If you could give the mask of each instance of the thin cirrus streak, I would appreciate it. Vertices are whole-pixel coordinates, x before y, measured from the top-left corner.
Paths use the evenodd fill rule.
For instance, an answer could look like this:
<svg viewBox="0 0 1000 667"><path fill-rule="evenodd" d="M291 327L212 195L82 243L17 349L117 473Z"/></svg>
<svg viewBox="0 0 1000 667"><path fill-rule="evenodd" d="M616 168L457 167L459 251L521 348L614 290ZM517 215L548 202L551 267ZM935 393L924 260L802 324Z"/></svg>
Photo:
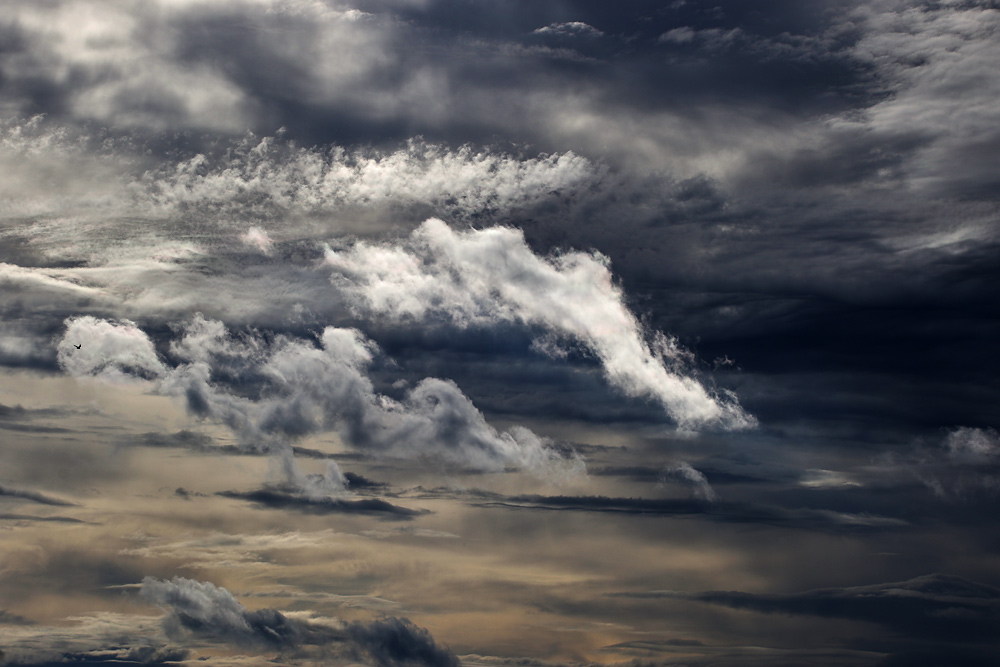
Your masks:
<svg viewBox="0 0 1000 667"><path fill-rule="evenodd" d="M606 258L598 253L569 252L541 258L529 248L520 230L504 227L455 232L439 219L428 219L401 245L380 245L360 243L345 251L327 250L326 263L335 270L333 281L339 289L354 296L359 310L402 320L418 320L441 315L460 327L510 322L540 327L580 343L599 358L607 381L630 397L656 399L680 428L718 427L729 430L752 428L756 422L730 393L714 393L683 371L687 353L672 339L658 332L649 337L625 304L622 290L615 284Z"/></svg>

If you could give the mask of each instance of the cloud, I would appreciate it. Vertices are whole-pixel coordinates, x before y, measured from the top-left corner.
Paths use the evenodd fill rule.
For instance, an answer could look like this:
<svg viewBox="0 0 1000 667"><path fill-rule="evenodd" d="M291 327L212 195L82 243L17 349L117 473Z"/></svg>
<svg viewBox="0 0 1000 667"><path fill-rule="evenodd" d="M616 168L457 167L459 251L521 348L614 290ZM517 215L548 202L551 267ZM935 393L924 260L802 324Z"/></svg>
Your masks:
<svg viewBox="0 0 1000 667"><path fill-rule="evenodd" d="M689 594L679 593L662 593L666 596L678 597L765 613L802 614L873 622L909 636L924 637L954 641L990 641L1000 629L1000 589L952 575L932 574L905 581L843 588L828 588L787 595L772 595L719 591Z"/></svg>
<svg viewBox="0 0 1000 667"><path fill-rule="evenodd" d="M75 377L91 376L114 381L130 379L151 380L159 379L167 374L167 368L159 357L149 337L131 321L125 320L116 322L98 319L90 315L67 319L65 332L57 347L60 367Z"/></svg>
<svg viewBox="0 0 1000 667"><path fill-rule="evenodd" d="M436 667L458 667L460 662L450 650L438 646L427 630L418 627L405 618L388 617L366 623L358 621L347 626L346 631L347 635L367 652L379 667L387 667L404 664L421 664Z"/></svg>
<svg viewBox="0 0 1000 667"><path fill-rule="evenodd" d="M162 625L169 636L182 637L188 633L246 647L287 649L317 646L335 651L342 657L346 654L371 661L380 667L426 666L431 667L458 667L459 661L451 651L437 644L429 632L405 618L386 617L374 620L322 625L292 618L274 609L248 610L227 590L210 583L177 577L167 581L146 577L140 590L141 598L168 610Z"/></svg>
<svg viewBox="0 0 1000 667"><path fill-rule="evenodd" d="M689 463L681 461L665 470L660 477L663 482L678 480L691 486L694 496L703 500L710 501L714 501L717 497L715 492L712 488L704 474L692 467Z"/></svg>
<svg viewBox="0 0 1000 667"><path fill-rule="evenodd" d="M169 613L164 622L164 629L170 637L182 637L185 630L239 645L290 646L300 644L307 638L301 626L273 609L249 611L226 590L211 583L176 577L168 582L146 576L142 583L140 595L144 600L168 609Z"/></svg>
<svg viewBox="0 0 1000 667"><path fill-rule="evenodd" d="M155 380L158 392L182 399L192 414L218 421L232 429L244 447L259 451L283 452L290 483L306 483L290 455L289 441L311 433L338 430L349 443L370 453L407 458L429 457L472 469L500 471L508 467L523 468L545 475L575 475L584 471L581 458L560 454L543 439L521 426L499 433L452 381L427 377L407 392L402 402L377 394L365 372L378 349L357 330L325 327L317 345L309 341L280 337L270 344L256 336L232 337L222 323L198 316L182 329L181 338L170 343L170 352L182 363L170 367L158 356L149 337L130 322L110 322L88 317L70 319L59 347L60 365L74 377L137 377ZM225 390L227 386L253 386L256 398Z"/></svg>
<svg viewBox="0 0 1000 667"><path fill-rule="evenodd" d="M159 212L186 211L270 219L289 213L313 215L326 211L393 207L395 216L407 214L406 207L432 207L458 217L503 213L552 202L552 193L569 194L584 191L606 171L597 163L570 152L527 158L470 146L451 149L444 145L414 139L395 151L376 151L343 147L302 148L278 137L250 137L242 139L223 155L198 155L177 163L168 163L134 181L135 202ZM270 236L254 227L240 238L257 246Z"/></svg>
<svg viewBox="0 0 1000 667"><path fill-rule="evenodd" d="M577 36L586 37L597 37L603 35L601 31L586 23L578 21L570 21L572 22L553 23L533 31L533 34L544 35L549 35L569 37Z"/></svg>
<svg viewBox="0 0 1000 667"><path fill-rule="evenodd" d="M658 40L661 43L669 43L684 44L693 42L696 34L692 28L683 25L682 27L674 28L662 34Z"/></svg>
<svg viewBox="0 0 1000 667"><path fill-rule="evenodd" d="M165 644L154 619L144 616L106 612L97 612L92 614L72 616L62 623L55 625L46 625L42 623L10 625L4 627L4 643L0 664L16 667L55 667L60 665L83 664L99 667L111 667L115 665L141 665L174 664L190 657L190 650L174 645Z"/></svg>
<svg viewBox="0 0 1000 667"><path fill-rule="evenodd" d="M22 499L46 505L67 507L70 506L76 506L76 503L56 498L37 492L12 488L0 485L0 497L8 497Z"/></svg>
<svg viewBox="0 0 1000 667"><path fill-rule="evenodd" d="M44 522L75 524L83 524L88 522L75 518L59 516L39 516L9 513L0 513L0 520L20 522L28 523L33 522Z"/></svg>
<svg viewBox="0 0 1000 667"><path fill-rule="evenodd" d="M874 478L917 479L941 499L966 503L974 503L993 500L1000 491L1000 437L994 429L969 427L952 428L942 439L928 447L925 441L915 446L908 453L889 452L882 456L871 472Z"/></svg>
<svg viewBox="0 0 1000 667"><path fill-rule="evenodd" d="M945 443L950 458L957 463L968 464L987 464L1000 462L1000 435L994 429L987 429L964 427L960 427L948 434Z"/></svg>
<svg viewBox="0 0 1000 667"><path fill-rule="evenodd" d="M328 251L326 262L337 272L333 280L339 289L356 294L360 311L404 321L423 321L441 317L461 327L486 326L511 321L538 328L584 346L599 359L609 382L629 396L657 400L682 429L712 426L730 429L750 428L756 423L730 394L714 395L695 379L683 373L688 354L673 340L659 333L649 335L625 305L622 290L614 282L606 259L598 253L567 252L543 258L533 254L519 230L500 227L456 233L440 220L429 219L399 246L358 243L346 251Z"/></svg>
<svg viewBox="0 0 1000 667"><path fill-rule="evenodd" d="M556 511L570 511L652 516L697 517L728 523L771 525L807 530L838 532L876 531L905 528L910 525L907 521L896 518L864 513L852 513L821 509L802 508L792 509L759 503L714 501L702 498L683 499L592 496L559 496L521 495L509 496L469 492L475 506Z"/></svg>
<svg viewBox="0 0 1000 667"><path fill-rule="evenodd" d="M145 558L180 560L195 568L213 568L217 567L236 568L247 566L256 567L261 562L273 558L275 551L291 551L315 549L339 539L340 535L332 529L303 533L297 531L263 534L238 534L214 532L204 536L166 543L155 539L137 540L138 545L119 551L122 556ZM295 597L300 594L290 593L285 597ZM256 596L264 596L264 593L252 593Z"/></svg>
<svg viewBox="0 0 1000 667"><path fill-rule="evenodd" d="M33 625L34 622L26 618L16 614L13 614L0 608L0 624L5 625Z"/></svg>
<svg viewBox="0 0 1000 667"><path fill-rule="evenodd" d="M963 197L991 197L997 185L997 174L989 166L989 155L1000 142L997 121L1000 115L988 101L1000 94L1000 77L992 65L1000 55L995 33L1000 26L1000 10L990 2L949 2L926 5L888 1L854 7L849 18L864 30L852 50L855 56L873 64L888 95L866 110L866 126L884 135L909 135L921 138L920 146L903 167L908 184L914 189Z"/></svg>
<svg viewBox="0 0 1000 667"><path fill-rule="evenodd" d="M29 662L9 662L4 664L14 667L56 667L68 665L86 665L92 667L113 667L123 665L172 665L188 659L191 652L186 649L163 645L138 645L136 646L122 647L116 646L76 652L64 652L55 659Z"/></svg>
<svg viewBox="0 0 1000 667"><path fill-rule="evenodd" d="M407 520L427 513L427 510L416 510L392 504L384 500L375 498L352 499L303 494L295 487L269 487L247 492L227 491L218 493L219 496L249 501L261 507L281 509L292 509L302 512L316 514L338 513L370 515L388 519Z"/></svg>
<svg viewBox="0 0 1000 667"><path fill-rule="evenodd" d="M169 447L185 449L195 452L213 455L240 456L264 456L270 453L266 451L227 444L215 445L211 437L200 432L183 429L171 434L149 432L136 439L131 436L120 441L123 446ZM320 450L292 445L289 450L297 457L321 459L331 463L334 455ZM352 478L353 473L347 472L344 477L349 483L353 483Z"/></svg>
<svg viewBox="0 0 1000 667"><path fill-rule="evenodd" d="M570 151L528 154L488 145L458 145L413 138L382 149L347 144L300 145L281 131L262 136L252 133L234 137L214 137L214 145L197 146L150 161L145 154L155 149L156 141L135 134L116 139L40 116L0 123L0 163L26 182L9 186L0 215L18 220L18 230L47 231L48 237L33 236L19 250L19 261L3 268L12 279L27 280L31 274L15 265L57 263L34 250L40 246L81 259L97 251L103 259L112 249L100 244L79 245L80 238L122 228L121 214L143 218L141 234L148 244L159 236L174 237L184 229L162 225L176 216L195 217L244 246L272 253L281 242L316 232L315 226L302 229L300 217L318 218L323 228L371 233L373 214L380 227L392 229L431 210L456 218L506 217L513 211L548 208L569 198L590 199L588 193L597 188L600 196L623 184L600 162ZM72 216L79 223L69 228L25 217ZM87 294L85 286L64 281L49 285ZM364 224L349 224L349 215L364 216ZM337 212L335 222L325 216ZM40 182L58 186L41 188Z"/></svg>
<svg viewBox="0 0 1000 667"><path fill-rule="evenodd" d="M244 244L256 248L265 255L271 252L274 242L270 237L266 231L256 227L251 227L245 234L240 237Z"/></svg>
<svg viewBox="0 0 1000 667"><path fill-rule="evenodd" d="M191 411L217 418L231 427L249 444L264 442L271 436L295 437L337 427L349 443L366 451L408 458L427 456L478 469L497 470L509 466L539 471L558 470L564 460L539 437L520 426L503 433L497 432L452 381L426 378L409 391L402 402L376 394L364 371L374 357L375 346L358 331L327 327L320 338L321 346L290 339L281 340L265 353L256 371L273 392L256 402L219 392L208 382L213 369L207 361L198 361L179 368L164 390L185 397ZM196 349L215 359L228 343L220 332ZM186 335L177 349L190 345L193 338ZM574 460L565 460L565 466L574 466ZM202 331L196 322L196 336Z"/></svg>

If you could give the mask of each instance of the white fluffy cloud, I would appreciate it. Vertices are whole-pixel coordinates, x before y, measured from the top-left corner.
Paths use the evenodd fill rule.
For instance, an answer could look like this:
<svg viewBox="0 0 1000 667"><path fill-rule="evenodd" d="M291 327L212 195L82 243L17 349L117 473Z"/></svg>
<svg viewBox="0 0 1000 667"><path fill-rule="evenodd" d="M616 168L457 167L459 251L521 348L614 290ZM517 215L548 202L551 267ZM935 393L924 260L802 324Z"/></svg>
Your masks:
<svg viewBox="0 0 1000 667"><path fill-rule="evenodd" d="M462 327L509 321L540 328L583 345L599 359L609 382L629 396L655 399L683 429L709 425L731 429L753 427L754 419L743 411L733 396L713 394L683 370L687 355L673 340L659 333L650 335L626 306L621 288L615 284L606 258L597 253L568 252L543 258L533 253L519 230L499 227L456 233L440 220L430 218L401 245L358 244L344 252L328 251L326 261L337 272L333 280L339 289L356 294L360 310L402 320L421 320L431 317L444 317Z"/></svg>
<svg viewBox="0 0 1000 667"><path fill-rule="evenodd" d="M68 319L65 333L57 346L59 364L67 372L75 376L95 376L107 379L126 379L133 378L151 380L159 379L167 373L167 368L160 359L149 337L131 321L112 322L87 316Z"/></svg>

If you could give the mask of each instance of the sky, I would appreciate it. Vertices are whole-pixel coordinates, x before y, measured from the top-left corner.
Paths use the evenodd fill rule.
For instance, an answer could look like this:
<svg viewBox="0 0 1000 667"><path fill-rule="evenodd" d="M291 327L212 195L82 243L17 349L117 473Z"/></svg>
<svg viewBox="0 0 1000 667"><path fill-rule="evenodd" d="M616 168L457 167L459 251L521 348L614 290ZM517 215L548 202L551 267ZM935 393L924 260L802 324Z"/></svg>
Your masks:
<svg viewBox="0 0 1000 667"><path fill-rule="evenodd" d="M74 665L472 667L718 666L957 667L1000 664L1000 355L1000 5L992 0L620 0L5 0L0 18L0 666Z"/></svg>

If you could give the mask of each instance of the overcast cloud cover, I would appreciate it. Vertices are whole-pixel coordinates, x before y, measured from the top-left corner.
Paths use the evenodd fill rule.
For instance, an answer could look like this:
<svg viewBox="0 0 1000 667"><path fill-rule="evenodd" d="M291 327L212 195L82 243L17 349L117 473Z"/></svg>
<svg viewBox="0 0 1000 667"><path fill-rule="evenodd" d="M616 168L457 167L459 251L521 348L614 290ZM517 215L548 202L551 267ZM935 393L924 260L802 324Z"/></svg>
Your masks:
<svg viewBox="0 0 1000 667"><path fill-rule="evenodd" d="M995 665L1000 581L996 519L1000 493L1000 162L1000 7L988 0L744 1L247 0L9 0L0 5L0 606L0 665L114 664L627 665Z"/></svg>

